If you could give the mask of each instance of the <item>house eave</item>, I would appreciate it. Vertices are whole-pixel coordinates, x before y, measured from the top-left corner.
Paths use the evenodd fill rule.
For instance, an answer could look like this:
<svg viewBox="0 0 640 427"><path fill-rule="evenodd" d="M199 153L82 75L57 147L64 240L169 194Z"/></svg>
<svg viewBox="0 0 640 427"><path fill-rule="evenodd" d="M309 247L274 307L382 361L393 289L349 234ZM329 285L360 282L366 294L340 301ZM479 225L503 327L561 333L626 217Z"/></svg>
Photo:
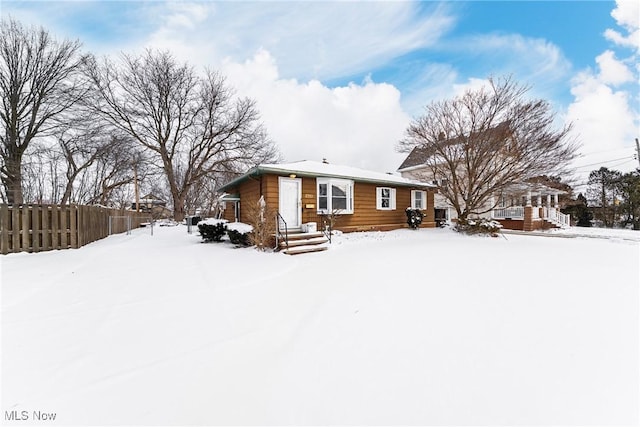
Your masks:
<svg viewBox="0 0 640 427"><path fill-rule="evenodd" d="M423 164L420 165L410 166L403 168L397 169L397 172L408 172L416 170L423 169L427 167L427 165Z"/></svg>
<svg viewBox="0 0 640 427"><path fill-rule="evenodd" d="M390 185L394 186L420 188L436 188L437 186L433 184L409 180L405 182L400 181L396 179L391 179L385 180L384 178L374 179L363 177L359 177L346 174L326 173L321 173L298 170L294 168L279 168L259 165L252 168L247 172L219 188L218 191L226 191L238 185L244 181L252 177L257 177L264 174L285 175L300 177L316 178L320 177L346 179L364 183ZM402 179L407 179L400 177L396 177Z"/></svg>

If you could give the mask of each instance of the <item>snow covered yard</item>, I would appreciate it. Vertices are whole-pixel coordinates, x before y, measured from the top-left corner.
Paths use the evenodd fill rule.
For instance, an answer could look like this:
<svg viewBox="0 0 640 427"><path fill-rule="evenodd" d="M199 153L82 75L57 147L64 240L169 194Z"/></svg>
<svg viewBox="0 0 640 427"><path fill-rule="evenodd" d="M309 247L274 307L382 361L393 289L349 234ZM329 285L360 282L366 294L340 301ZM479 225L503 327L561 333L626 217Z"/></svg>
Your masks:
<svg viewBox="0 0 640 427"><path fill-rule="evenodd" d="M556 238L510 235L505 238L463 237L445 229L338 235L329 251L293 257L234 248L227 244L201 244L198 234L188 235L183 226L134 231L132 235L113 236L80 249L36 254L17 254L1 257L2 301L2 421L9 425L45 424L33 420L35 412L55 413L55 425L359 424L562 425L639 424L640 243L626 239ZM12 412L19 417L26 413L28 421L8 421Z"/></svg>

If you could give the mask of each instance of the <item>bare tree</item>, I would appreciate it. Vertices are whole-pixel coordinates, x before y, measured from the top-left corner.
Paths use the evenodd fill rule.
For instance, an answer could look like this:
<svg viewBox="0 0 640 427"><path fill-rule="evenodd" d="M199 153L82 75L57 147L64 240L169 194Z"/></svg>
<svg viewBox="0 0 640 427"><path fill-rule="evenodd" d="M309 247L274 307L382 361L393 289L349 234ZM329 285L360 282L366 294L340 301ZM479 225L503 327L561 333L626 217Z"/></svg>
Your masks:
<svg viewBox="0 0 640 427"><path fill-rule="evenodd" d="M65 187L59 204L65 205L71 201L74 187L79 176L91 168L98 159L108 157L110 151L119 149L118 144L113 144L105 126L89 114L83 114L83 111L76 111L68 121L55 134L56 146L52 149L58 152L60 157L64 159L65 167L64 175L65 181Z"/></svg>
<svg viewBox="0 0 640 427"><path fill-rule="evenodd" d="M123 55L118 65L106 59L102 63L94 62L90 64L89 74L102 99L93 105L113 126L126 133L149 152L154 163L164 172L173 199L174 215L175 220L183 220L185 213L185 203L190 189L206 177L230 171L238 171L275 155L274 145L266 136L253 101L248 99L236 99L222 76L209 70L201 78L186 64L179 64L169 53L149 51L138 57Z"/></svg>
<svg viewBox="0 0 640 427"><path fill-rule="evenodd" d="M138 175L138 179L144 179L147 174L145 166L145 158L129 138L112 134L107 141L103 141L93 153L99 153L95 156L93 166L85 170L78 185L77 194L77 199L87 203L92 203L107 206L115 205L119 207L130 206L132 199L129 189L134 182L134 168L140 171Z"/></svg>
<svg viewBox="0 0 640 427"><path fill-rule="evenodd" d="M506 189L534 177L544 175L561 175L565 173L568 162L575 157L576 146L569 138L570 125L558 130L554 129L554 116L548 102L541 100L529 100L524 97L529 89L508 77L496 80L490 77L488 87L468 91L461 96L448 100L433 102L426 106L424 115L413 120L398 147L400 151L409 152L425 164L429 174L420 178L440 181L440 192L456 210L459 218L464 220L471 214L481 214L496 207L490 201Z"/></svg>
<svg viewBox="0 0 640 427"><path fill-rule="evenodd" d="M62 165L64 160L61 154L45 141L34 141L25 152L22 170L23 182L22 188L24 199L34 203L42 204L49 203L56 203L59 199L64 187L63 180Z"/></svg>
<svg viewBox="0 0 640 427"><path fill-rule="evenodd" d="M6 195L7 203L20 205L23 201L22 180L22 168L23 156L29 145L36 137L49 135L57 125L55 119L77 101L82 94L77 78L82 60L79 41L58 41L51 37L45 29L26 28L13 19L1 19L0 24L0 97L2 103L0 107L0 121L2 128L0 132L0 175Z"/></svg>

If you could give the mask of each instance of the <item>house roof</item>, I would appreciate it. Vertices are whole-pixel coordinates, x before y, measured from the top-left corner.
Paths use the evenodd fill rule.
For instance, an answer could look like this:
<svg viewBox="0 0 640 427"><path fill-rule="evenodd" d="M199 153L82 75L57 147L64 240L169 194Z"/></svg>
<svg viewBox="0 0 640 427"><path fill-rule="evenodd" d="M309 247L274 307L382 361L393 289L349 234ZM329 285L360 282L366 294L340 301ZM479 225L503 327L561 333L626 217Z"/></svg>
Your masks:
<svg viewBox="0 0 640 427"><path fill-rule="evenodd" d="M398 171L402 171L418 166L422 166L426 164L427 159L433 155L434 151L432 147L425 147L417 146L413 148L413 149L405 159L401 165L399 166Z"/></svg>
<svg viewBox="0 0 640 427"><path fill-rule="evenodd" d="M262 164L254 167L244 174L221 187L218 191L225 191L239 184L250 177L256 177L265 174L283 174L310 177L322 177L350 179L355 181L400 186L422 187L426 188L435 187L435 185L413 180L396 175L366 170L358 168L313 161L304 160L298 162L278 164Z"/></svg>
<svg viewBox="0 0 640 427"><path fill-rule="evenodd" d="M475 132L468 137L457 136L452 138L439 140L438 144L445 146L462 143L471 138L479 138L505 140L505 135L509 135L509 123L505 121L493 127ZM431 144L424 146L415 146L399 167L398 171L410 170L425 165L428 159L436 153L435 147Z"/></svg>

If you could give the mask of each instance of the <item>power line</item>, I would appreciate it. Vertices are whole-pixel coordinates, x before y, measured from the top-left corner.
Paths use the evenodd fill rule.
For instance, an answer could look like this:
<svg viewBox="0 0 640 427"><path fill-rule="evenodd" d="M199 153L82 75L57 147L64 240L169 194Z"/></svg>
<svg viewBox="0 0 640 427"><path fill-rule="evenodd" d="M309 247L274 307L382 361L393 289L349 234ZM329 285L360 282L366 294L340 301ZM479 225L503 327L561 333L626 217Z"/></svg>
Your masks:
<svg viewBox="0 0 640 427"><path fill-rule="evenodd" d="M635 149L634 145L631 145L627 146L614 149L606 149L597 151L593 151L585 153L580 153L579 157L586 157L594 154L598 154L606 152L611 152L620 151L624 150Z"/></svg>
<svg viewBox="0 0 640 427"><path fill-rule="evenodd" d="M592 166L603 164L610 163L622 160L634 160L633 156L626 156L621 158L598 162L579 166L575 167L575 169L579 169Z"/></svg>

